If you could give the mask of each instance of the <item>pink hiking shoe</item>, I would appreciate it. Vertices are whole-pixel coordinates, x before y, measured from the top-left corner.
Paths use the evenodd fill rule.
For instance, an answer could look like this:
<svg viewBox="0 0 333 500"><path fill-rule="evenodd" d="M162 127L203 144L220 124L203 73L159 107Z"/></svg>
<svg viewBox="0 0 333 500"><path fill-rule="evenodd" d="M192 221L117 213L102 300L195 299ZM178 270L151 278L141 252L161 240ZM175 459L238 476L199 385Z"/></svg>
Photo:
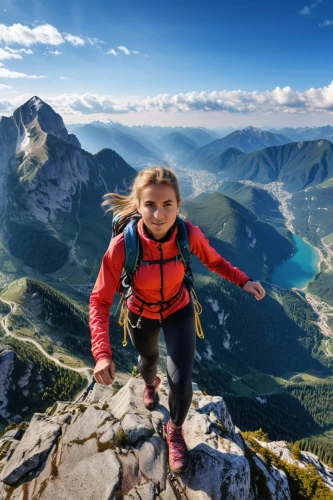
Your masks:
<svg viewBox="0 0 333 500"><path fill-rule="evenodd" d="M143 398L145 407L149 410L153 410L155 407L158 401L157 392L157 390L161 382L161 380L157 375L155 378L155 386L151 387L149 385L145 384L144 394Z"/></svg>
<svg viewBox="0 0 333 500"><path fill-rule="evenodd" d="M181 473L187 471L189 467L190 463L189 454L188 449L184 440L183 433L183 429L172 429L170 425L170 419L166 425L166 432L167 442L169 446L169 465L173 472L177 473Z"/></svg>

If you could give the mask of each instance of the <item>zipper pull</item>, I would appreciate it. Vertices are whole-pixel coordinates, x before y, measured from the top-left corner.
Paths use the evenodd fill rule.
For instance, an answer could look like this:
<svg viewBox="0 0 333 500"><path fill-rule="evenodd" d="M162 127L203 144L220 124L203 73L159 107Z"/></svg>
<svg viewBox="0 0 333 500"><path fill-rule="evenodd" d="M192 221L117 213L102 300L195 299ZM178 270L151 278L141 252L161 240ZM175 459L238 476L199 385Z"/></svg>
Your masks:
<svg viewBox="0 0 333 500"><path fill-rule="evenodd" d="M162 249L162 245L161 244L157 247L160 252Z"/></svg>

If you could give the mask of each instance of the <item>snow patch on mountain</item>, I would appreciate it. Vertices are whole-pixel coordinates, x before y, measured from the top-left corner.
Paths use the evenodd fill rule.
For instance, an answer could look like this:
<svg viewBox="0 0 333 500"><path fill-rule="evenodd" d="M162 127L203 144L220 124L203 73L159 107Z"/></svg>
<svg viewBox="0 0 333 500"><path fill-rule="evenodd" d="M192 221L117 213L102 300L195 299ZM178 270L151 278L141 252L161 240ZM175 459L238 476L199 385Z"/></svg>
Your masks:
<svg viewBox="0 0 333 500"><path fill-rule="evenodd" d="M213 356L213 353L211 345L209 341L207 340L205 340L206 348L206 352L203 353L203 357L208 360L211 360Z"/></svg>
<svg viewBox="0 0 333 500"><path fill-rule="evenodd" d="M30 108L34 108L37 112L38 111L43 107L43 102L39 98L35 96L30 100L28 105ZM32 109L31 112L32 114Z"/></svg>
<svg viewBox="0 0 333 500"><path fill-rule="evenodd" d="M16 152L22 149L22 145L24 144L26 137L26 130L24 126L22 126L22 127L18 129L18 133L16 143Z"/></svg>
<svg viewBox="0 0 333 500"><path fill-rule="evenodd" d="M261 398L259 395L258 397L257 395L256 400L262 404L267 404L267 399L265 398Z"/></svg>
<svg viewBox="0 0 333 500"><path fill-rule="evenodd" d="M249 246L253 249L256 243L256 239L250 228L246 225L246 229L247 235L249 239L251 239L253 240L249 242Z"/></svg>
<svg viewBox="0 0 333 500"><path fill-rule="evenodd" d="M28 385L29 381L32 371L34 364L33 362L29 362L27 365L27 369L24 375L22 375L18 381L18 385L22 388Z"/></svg>
<svg viewBox="0 0 333 500"><path fill-rule="evenodd" d="M219 308L218 301L214 299L210 298L209 299L208 297L207 302L210 303L212 308L214 312L218 312L219 310Z"/></svg>

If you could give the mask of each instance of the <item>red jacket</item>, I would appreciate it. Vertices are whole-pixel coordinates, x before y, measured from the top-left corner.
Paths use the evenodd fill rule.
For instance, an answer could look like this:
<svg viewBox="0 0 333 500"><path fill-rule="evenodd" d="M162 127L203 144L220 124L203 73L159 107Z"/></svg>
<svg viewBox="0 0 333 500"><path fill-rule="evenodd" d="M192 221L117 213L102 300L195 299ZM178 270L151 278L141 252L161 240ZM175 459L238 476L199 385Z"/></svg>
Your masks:
<svg viewBox="0 0 333 500"><path fill-rule="evenodd" d="M112 239L102 261L101 267L90 299L89 324L91 333L92 353L96 362L104 358L112 358L112 353L109 336L109 311L113 301L114 295L117 290L125 259L124 235L122 233ZM133 291L135 295L150 303L162 300L168 300L179 292L185 274L184 265L181 260L173 261L161 265L158 263L147 266L142 264L133 277ZM200 228L186 220L187 231L191 253L197 255L208 268L216 273L242 287L250 278L243 272L229 263L212 248ZM169 239L162 243L149 238L144 230L143 219L138 221L138 232L141 242L143 251L142 260L166 260L179 254L176 240L177 229L176 225ZM186 288L182 287L179 297L170 307L163 312L164 317L187 305L190 300L190 295ZM142 316L154 319L161 319L159 304L152 306L145 306L142 312ZM132 294L127 301L127 308L138 315L141 304Z"/></svg>

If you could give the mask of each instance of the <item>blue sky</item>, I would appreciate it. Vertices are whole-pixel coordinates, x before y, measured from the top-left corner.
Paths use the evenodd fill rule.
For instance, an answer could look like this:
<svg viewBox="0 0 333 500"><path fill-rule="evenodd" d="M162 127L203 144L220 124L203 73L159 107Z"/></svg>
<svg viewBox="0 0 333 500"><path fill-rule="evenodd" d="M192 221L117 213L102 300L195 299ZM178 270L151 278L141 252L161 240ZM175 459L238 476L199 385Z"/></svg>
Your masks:
<svg viewBox="0 0 333 500"><path fill-rule="evenodd" d="M172 1L157 3L150 0L98 1L90 2L0 0L0 114L10 115L13 109L33 95L38 95L61 113L67 123L91 121L95 119L110 119L128 124L142 123L179 125L227 126L266 125L288 126L333 124L333 71L332 62L333 20L333 3L328 0L280 0L244 0Z"/></svg>

